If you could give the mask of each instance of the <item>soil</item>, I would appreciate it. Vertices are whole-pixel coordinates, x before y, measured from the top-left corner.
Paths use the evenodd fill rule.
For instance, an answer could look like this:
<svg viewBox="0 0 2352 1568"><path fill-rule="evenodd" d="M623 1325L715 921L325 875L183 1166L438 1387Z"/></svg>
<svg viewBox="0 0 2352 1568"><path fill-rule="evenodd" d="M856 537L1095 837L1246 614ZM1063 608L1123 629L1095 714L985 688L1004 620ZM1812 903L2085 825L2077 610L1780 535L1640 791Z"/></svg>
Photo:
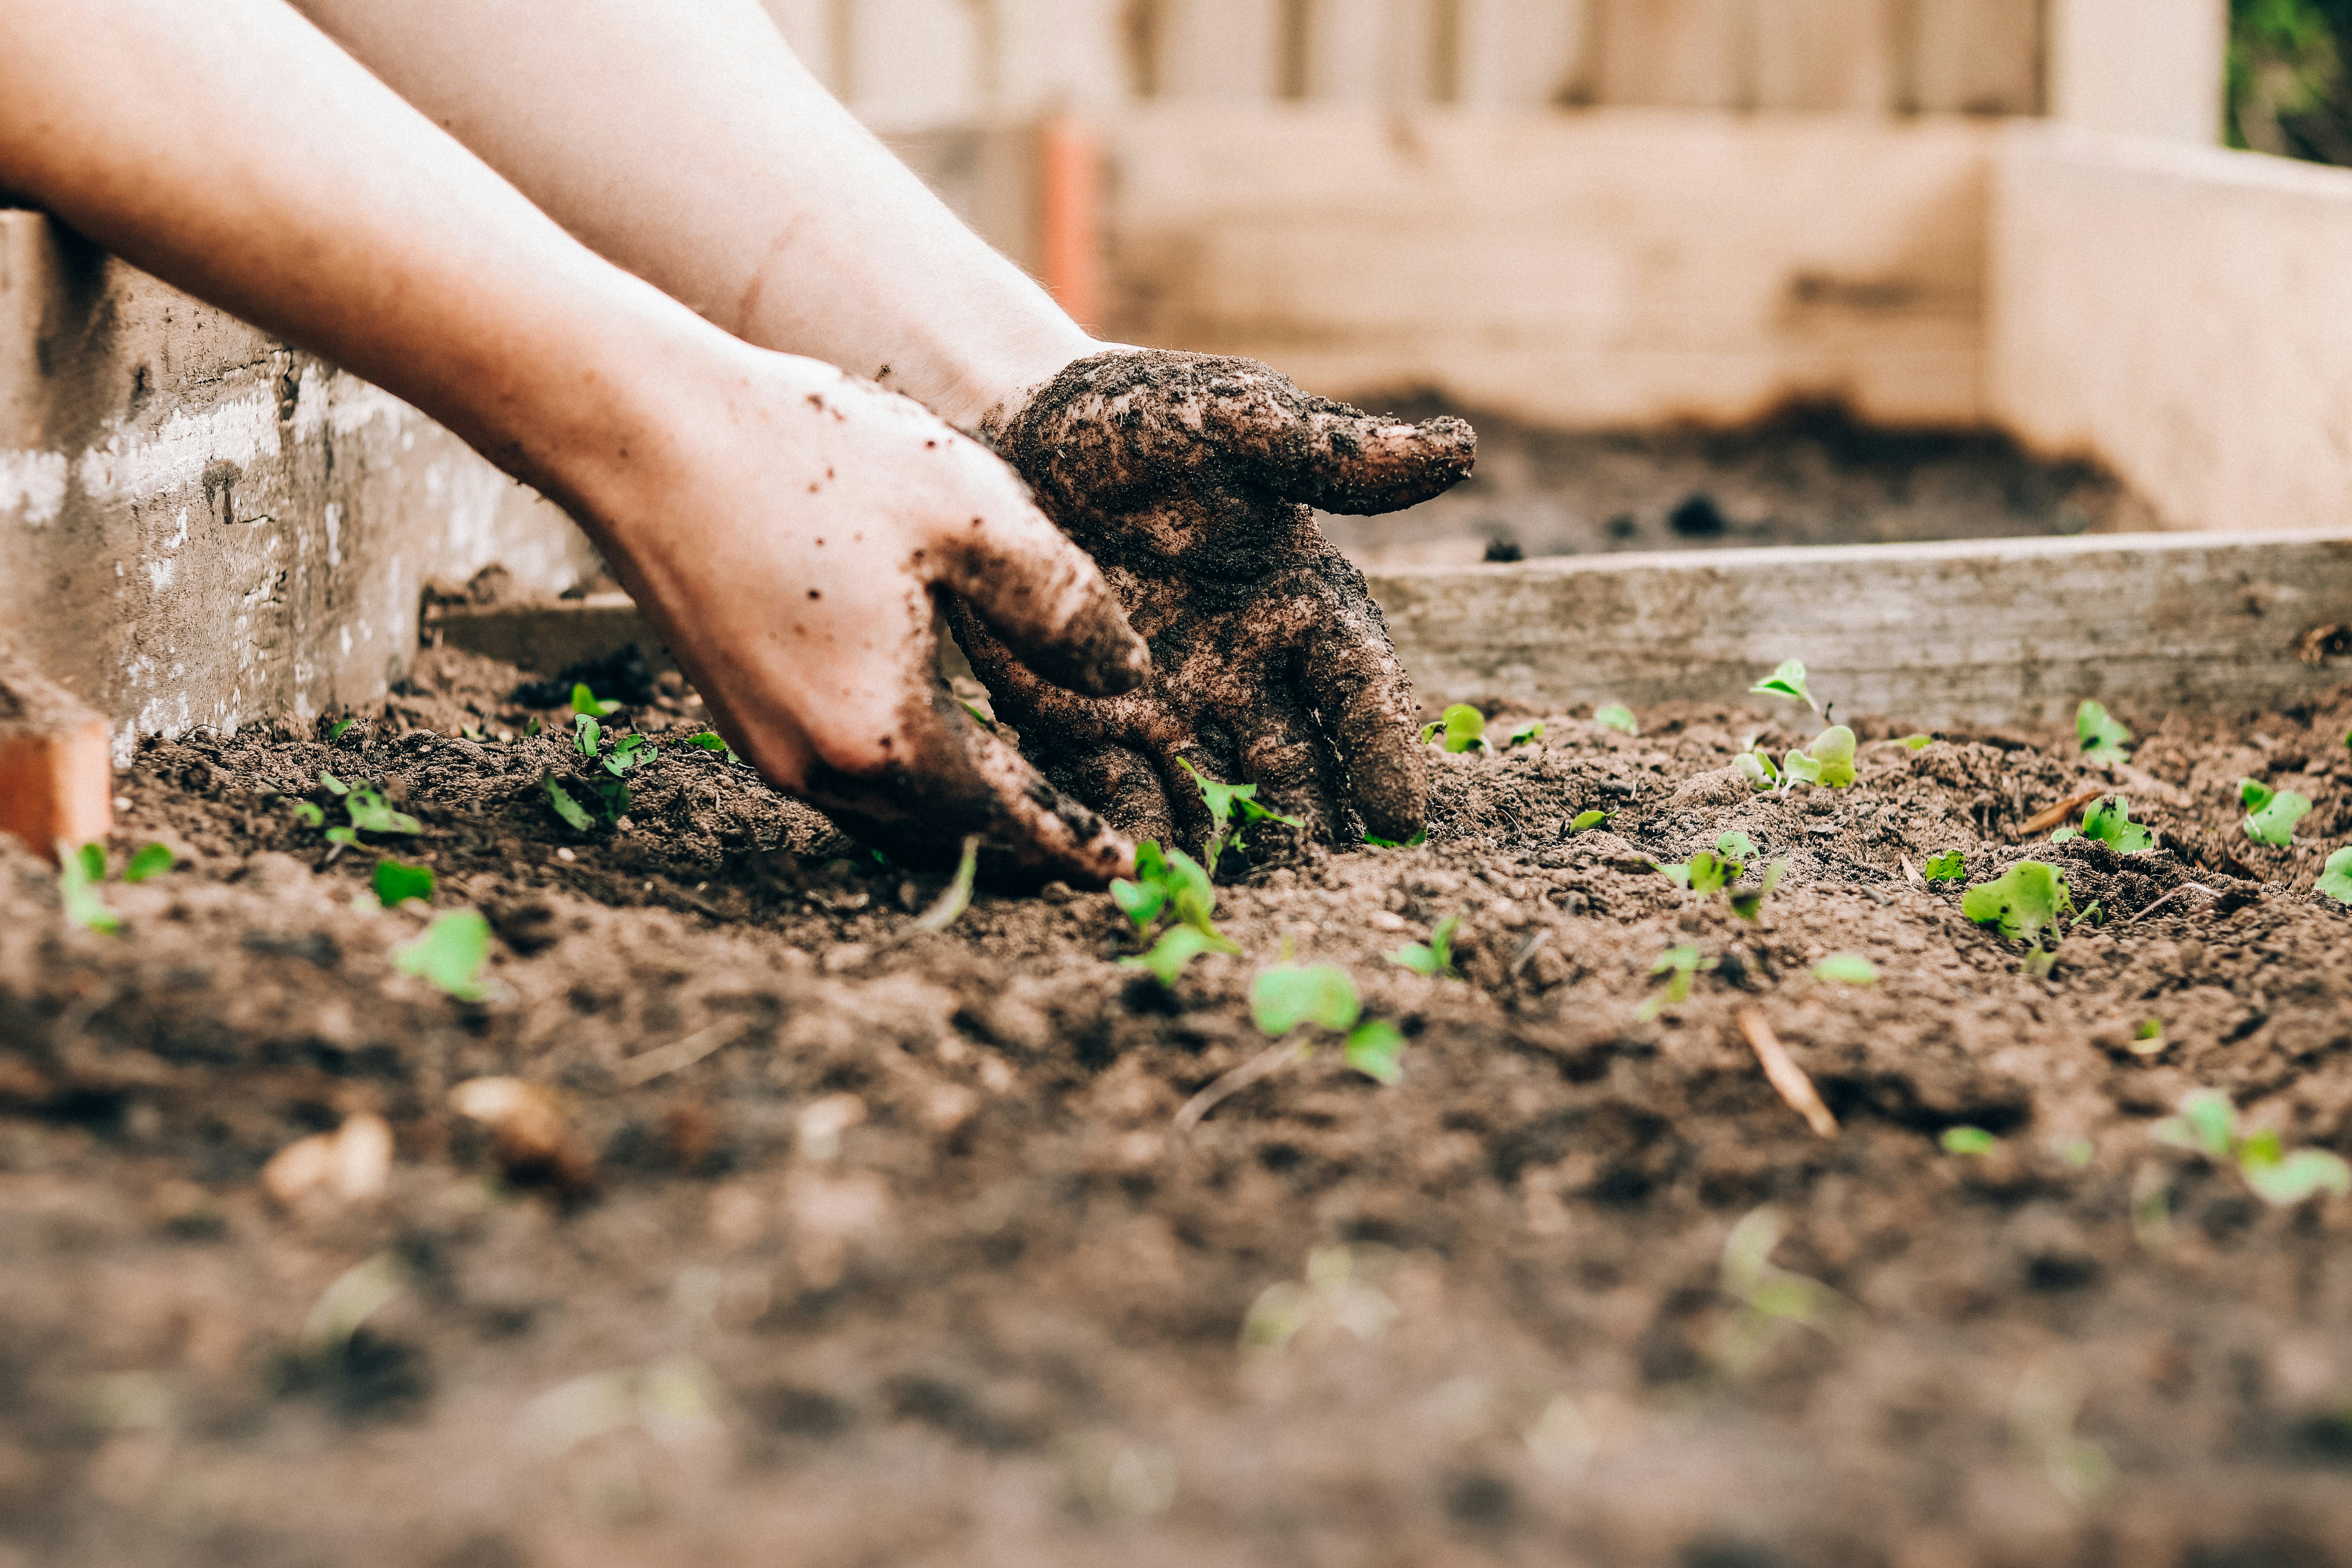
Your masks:
<svg viewBox="0 0 2352 1568"><path fill-rule="evenodd" d="M1232 868L1219 914L1245 956L1201 958L1171 992L1116 962L1138 944L1105 896L982 897L943 933L911 929L940 882L883 866L719 756L677 743L697 719L674 680L624 715L662 742L620 826L578 834L553 816L539 781L583 765L504 700L517 672L443 651L407 696L348 728L151 743L124 778L114 863L152 839L179 857L166 875L105 888L120 932L69 929L53 872L13 844L0 850L0 1551L6 1563L769 1564L2213 1564L2352 1562L2352 1197L2271 1207L2236 1173L2150 1135L2188 1090L2216 1087L2286 1142L2352 1152L2352 917L2311 885L2352 826L2352 688L2314 710L2249 718L2126 712L2142 738L2120 785L2162 841L2145 854L2011 839L2026 816L2101 777L2060 736L1955 731L1922 751L1867 743L1855 788L1757 796L1727 767L1750 735L1795 744L1804 727L1738 710L1644 712L1639 738L1554 714L1538 746L1432 758L1428 844ZM405 850L438 871L436 910L482 910L495 929L487 999L461 1003L394 966L427 916L368 891L373 852L332 858L280 795L316 800L319 772L375 782L423 826ZM1349 1070L1330 1041L1176 1130L1187 1099L1263 1052L1245 992L1282 945L1342 966L1408 1041L1393 1089ZM1979 882L2031 851L2105 916L2069 933L2048 976L1906 869L1957 848ZM1791 870L1753 925L1654 872L1736 828ZM393 1133L389 1176L297 1180L287 1146L380 1116ZM2315 800L2293 849L2253 845L2235 827L2242 773ZM1822 1137L1769 1084L1739 1024L1764 1019L1838 1119ZM1457 912L1459 981L1412 974L1381 957ZM1711 960L1687 999L1643 1021L1660 952L1687 943ZM1770 1288L1728 1292L1727 1240L1783 1230ZM1868 956L1880 982L1841 987L1811 973L1832 951ZM1965 1125L1999 1139L1991 1154L1947 1153L1939 1135Z"/></svg>
<svg viewBox="0 0 2352 1568"><path fill-rule="evenodd" d="M1476 473L1458 489L1412 510L1381 518L1321 517L1324 532L1366 571L1395 571L1569 554L1776 545L1837 544L2119 531L2159 526L2148 506L2099 465L2034 456L2001 431L1904 429L1861 424L1836 405L1795 405L1747 426L1576 432L1542 428L1424 396L1394 400L1401 419L1467 414L1480 437Z"/></svg>

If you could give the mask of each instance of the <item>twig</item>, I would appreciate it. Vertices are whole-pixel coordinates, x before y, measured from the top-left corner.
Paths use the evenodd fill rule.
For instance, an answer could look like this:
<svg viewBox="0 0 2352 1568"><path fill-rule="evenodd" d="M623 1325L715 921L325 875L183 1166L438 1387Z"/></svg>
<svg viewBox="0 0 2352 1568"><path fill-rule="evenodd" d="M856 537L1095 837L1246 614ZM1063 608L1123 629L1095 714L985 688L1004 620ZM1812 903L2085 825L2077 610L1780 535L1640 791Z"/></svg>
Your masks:
<svg viewBox="0 0 2352 1568"><path fill-rule="evenodd" d="M2173 889L2119 923L2132 923L2145 918L2181 894L2193 891L2212 899L2219 896L2214 890L2201 884L2187 882Z"/></svg>
<svg viewBox="0 0 2352 1568"><path fill-rule="evenodd" d="M1790 1058L1760 1012L1744 1008L1738 1016L1738 1027L1759 1058L1769 1079L1786 1102L1801 1114L1816 1134L1825 1139L1836 1136L1838 1124L1808 1076Z"/></svg>
<svg viewBox="0 0 2352 1568"><path fill-rule="evenodd" d="M1900 863L1902 870L1906 879L1915 887L1924 887L1924 881L1919 872L1906 857L1900 857Z"/></svg>
<svg viewBox="0 0 2352 1568"><path fill-rule="evenodd" d="M2053 829L2066 823L2078 809L2113 792L2107 786L2100 786L2073 794L2045 808L2022 823L2012 837L2021 837Z"/></svg>
<svg viewBox="0 0 2352 1568"><path fill-rule="evenodd" d="M1177 1132L1189 1132L1223 1100L1297 1060L1303 1060L1311 1051L1311 1046L1285 1041L1276 1043L1248 1062L1220 1076L1189 1100L1173 1117L1171 1126Z"/></svg>
<svg viewBox="0 0 2352 1568"><path fill-rule="evenodd" d="M709 1026L671 1043L625 1059L615 1071L622 1087L633 1088L692 1065L749 1032L749 1025L736 1019Z"/></svg>

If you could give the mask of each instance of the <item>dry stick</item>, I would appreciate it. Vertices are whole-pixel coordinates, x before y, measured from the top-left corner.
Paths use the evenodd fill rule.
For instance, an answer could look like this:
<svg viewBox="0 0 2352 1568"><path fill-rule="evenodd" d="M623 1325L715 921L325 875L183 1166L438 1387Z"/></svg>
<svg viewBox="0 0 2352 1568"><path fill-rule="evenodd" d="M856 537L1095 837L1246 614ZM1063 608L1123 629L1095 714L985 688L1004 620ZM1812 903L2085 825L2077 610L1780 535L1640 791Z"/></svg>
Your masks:
<svg viewBox="0 0 2352 1568"><path fill-rule="evenodd" d="M709 1026L676 1041L625 1059L616 1069L616 1076L624 1088L635 1088L659 1077L692 1065L749 1031L750 1026L736 1019Z"/></svg>
<svg viewBox="0 0 2352 1568"><path fill-rule="evenodd" d="M1742 1009L1737 1016L1740 1030L1761 1063L1769 1080L1788 1104L1803 1115L1816 1134L1823 1138L1833 1138L1839 1126L1808 1076L1790 1058L1761 1014L1752 1009Z"/></svg>
<svg viewBox="0 0 2352 1568"><path fill-rule="evenodd" d="M2053 829L2066 823L2078 809L2113 792L2103 785L2073 794L2030 817L2019 827L2013 837L2021 837Z"/></svg>
<svg viewBox="0 0 2352 1568"><path fill-rule="evenodd" d="M2171 890L2119 923L2131 923L2145 918L2181 894L2193 891L2212 899L2218 897L2214 890L2201 884L2188 882Z"/></svg>
<svg viewBox="0 0 2352 1568"><path fill-rule="evenodd" d="M1248 1062L1217 1078L1189 1100L1175 1115L1171 1125L1177 1132L1188 1132L1222 1101L1296 1060L1304 1059L1312 1047L1285 1040L1275 1044Z"/></svg>

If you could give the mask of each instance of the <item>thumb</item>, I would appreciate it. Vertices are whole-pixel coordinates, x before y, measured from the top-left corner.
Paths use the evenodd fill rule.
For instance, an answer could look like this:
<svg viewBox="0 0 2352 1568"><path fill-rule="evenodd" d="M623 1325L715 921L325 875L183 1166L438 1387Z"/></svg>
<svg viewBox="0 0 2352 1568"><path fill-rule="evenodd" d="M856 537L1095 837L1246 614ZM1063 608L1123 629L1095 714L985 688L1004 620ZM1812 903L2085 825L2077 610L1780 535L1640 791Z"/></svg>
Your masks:
<svg viewBox="0 0 2352 1568"><path fill-rule="evenodd" d="M949 531L937 553L936 579L964 601L1031 670L1066 689L1093 696L1112 696L1141 687L1150 676L1150 654L1093 561L1037 510L1025 502Z"/></svg>
<svg viewBox="0 0 2352 1568"><path fill-rule="evenodd" d="M1341 514L1367 515L1397 510L1427 500L1470 476L1475 465L1477 436L1466 421L1444 416L1418 424L1376 415L1302 391L1276 372L1244 360L1195 362L1193 395L1202 435L1256 468L1259 479L1285 499Z"/></svg>

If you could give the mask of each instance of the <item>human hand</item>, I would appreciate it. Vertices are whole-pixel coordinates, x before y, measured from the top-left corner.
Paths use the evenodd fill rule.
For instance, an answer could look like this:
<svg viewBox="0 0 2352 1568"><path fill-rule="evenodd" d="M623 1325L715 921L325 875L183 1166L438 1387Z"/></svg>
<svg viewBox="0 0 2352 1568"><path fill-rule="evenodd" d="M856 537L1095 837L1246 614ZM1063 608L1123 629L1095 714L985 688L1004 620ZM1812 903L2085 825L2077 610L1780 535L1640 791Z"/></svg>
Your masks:
<svg viewBox="0 0 2352 1568"><path fill-rule="evenodd" d="M1206 807L1178 761L1224 782L1259 784L1263 804L1302 819L1310 837L1353 842L1360 830L1402 842L1423 829L1427 787L1412 688L1362 577L1321 535L1309 507L1354 515L1397 510L1438 494L1471 472L1476 437L1464 421L1440 418L1415 427L1306 395L1271 368L1247 360L1122 349L1076 361L1016 410L982 426L1056 521L1097 560L1153 655L1152 679L1121 695L1083 694L1045 681L981 617L955 609L955 632L997 707L1047 776L1133 837L1198 845L1211 831Z"/></svg>
<svg viewBox="0 0 2352 1568"><path fill-rule="evenodd" d="M1146 679L1150 659L1094 564L1036 509L1013 472L986 448L908 400L815 362L742 348L728 375L693 378L655 449L572 500L734 747L773 784L816 805L850 831L909 863L951 861L966 834L978 834L1032 874L1098 883L1131 868L1132 846L968 717L937 674L939 603L950 595L1046 682L1108 698Z"/></svg>

